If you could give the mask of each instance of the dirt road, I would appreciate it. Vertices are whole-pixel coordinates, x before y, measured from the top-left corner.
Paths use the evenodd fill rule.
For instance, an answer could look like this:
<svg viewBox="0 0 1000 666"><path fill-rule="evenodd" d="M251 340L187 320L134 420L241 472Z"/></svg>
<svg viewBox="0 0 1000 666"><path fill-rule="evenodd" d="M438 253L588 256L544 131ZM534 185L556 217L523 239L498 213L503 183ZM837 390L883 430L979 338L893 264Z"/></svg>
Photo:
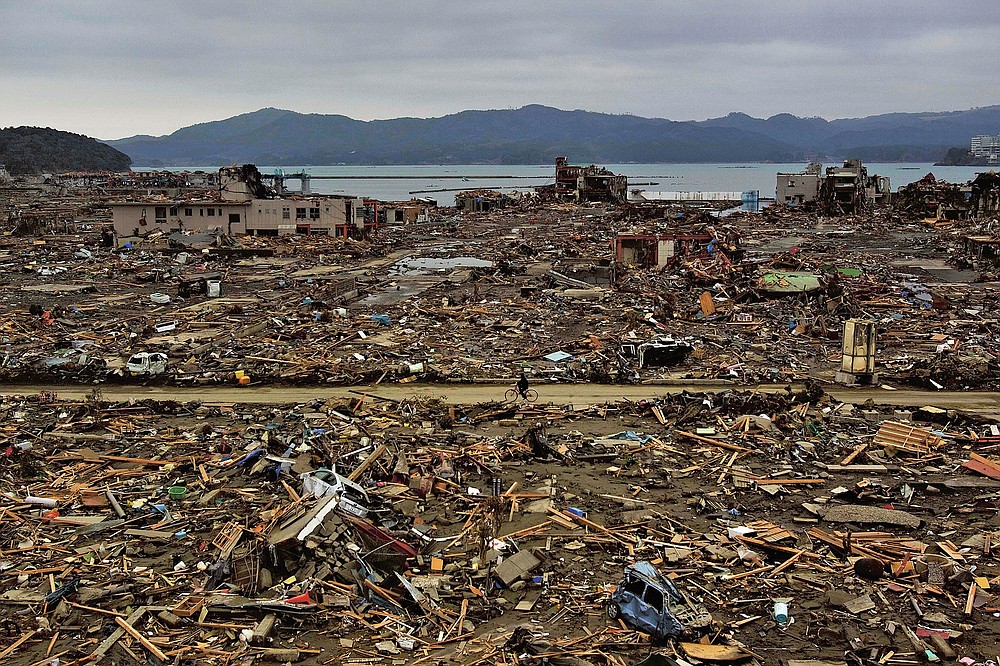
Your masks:
<svg viewBox="0 0 1000 666"><path fill-rule="evenodd" d="M269 403L303 402L316 398L343 397L353 396L358 392L397 400L416 397L435 397L457 405L502 399L508 386L497 384L403 384L345 387L250 387L220 386L196 388L128 386L105 384L100 386L104 399L123 400L130 398L186 401L195 400L217 403L246 402ZM877 403L912 407L930 405L944 408L965 410L988 415L1000 415L1000 392L975 392L868 389L851 389L840 387L827 387L827 391L839 400L860 404L870 399ZM622 386L593 384L535 384L540 395L539 402L556 404L595 403L625 398L634 400L683 391L700 392L716 392L733 388L715 383L694 383L688 384ZM92 387L85 385L0 385L0 395L34 395L42 391L55 391L61 398L82 399L90 393ZM764 392L783 392L786 385L764 385L751 388Z"/></svg>

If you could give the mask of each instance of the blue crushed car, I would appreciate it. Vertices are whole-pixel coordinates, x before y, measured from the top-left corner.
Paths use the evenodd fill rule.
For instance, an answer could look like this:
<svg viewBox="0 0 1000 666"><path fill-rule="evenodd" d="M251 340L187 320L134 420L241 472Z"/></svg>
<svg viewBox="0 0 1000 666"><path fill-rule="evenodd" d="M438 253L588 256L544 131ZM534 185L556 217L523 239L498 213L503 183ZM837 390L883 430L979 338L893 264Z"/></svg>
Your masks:
<svg viewBox="0 0 1000 666"><path fill-rule="evenodd" d="M695 633L711 625L712 617L704 607L687 600L670 580L661 575L650 562L641 561L626 567L624 579L610 597L606 610L608 617L613 620L621 619L638 630L649 634L655 639L665 639L679 636L686 633Z"/></svg>

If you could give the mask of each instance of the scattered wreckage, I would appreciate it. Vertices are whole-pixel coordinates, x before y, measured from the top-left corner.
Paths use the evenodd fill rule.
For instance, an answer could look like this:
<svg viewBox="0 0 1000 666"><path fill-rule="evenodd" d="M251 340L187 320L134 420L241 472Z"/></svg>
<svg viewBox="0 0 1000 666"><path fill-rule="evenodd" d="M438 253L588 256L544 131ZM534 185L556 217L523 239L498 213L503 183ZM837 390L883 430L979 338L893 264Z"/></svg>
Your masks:
<svg viewBox="0 0 1000 666"><path fill-rule="evenodd" d="M998 378L997 271L996 177L977 178L975 206L964 206L953 190L928 181L902 205L831 217L791 205L721 216L664 204L578 205L561 196L469 199L473 211L439 210L433 222L385 229L363 240L303 233L271 237L149 233L119 247L101 231L101 193L82 189L92 223L45 228L43 217L6 239L2 378L23 381L137 381L198 387L214 384L366 385L360 396L287 405L144 401L66 400L56 393L2 400L5 448L0 461L0 602L9 612L0 652L32 664L116 661L375 663L401 662L623 664L642 660L903 666L920 659L962 659L968 666L995 658L1000 423L986 416L944 408L859 404L835 401L808 379L830 380L838 370L871 387L992 388ZM385 383L511 381L523 371L540 388L546 382L624 382L684 379L789 386L788 391L683 392L643 399L557 406L519 401L468 405L372 396ZM26 191L5 188L0 197L27 211Z"/></svg>
<svg viewBox="0 0 1000 666"><path fill-rule="evenodd" d="M993 524L1000 474L995 452L1000 430L997 419L928 406L918 409L841 403L814 386L801 391L684 393L590 405L503 404L450 405L431 399L401 404L374 396L283 405L145 401L109 402L97 395L76 403L54 395L0 398L9 450L0 456L0 606L9 609L8 637L0 637L0 650L20 650L27 660L98 661L142 654L159 661L181 659L367 663L439 659L471 664L522 661L608 666L624 663L770 662L794 637L803 660L903 666L916 655L981 663L991 655L1000 533Z"/></svg>

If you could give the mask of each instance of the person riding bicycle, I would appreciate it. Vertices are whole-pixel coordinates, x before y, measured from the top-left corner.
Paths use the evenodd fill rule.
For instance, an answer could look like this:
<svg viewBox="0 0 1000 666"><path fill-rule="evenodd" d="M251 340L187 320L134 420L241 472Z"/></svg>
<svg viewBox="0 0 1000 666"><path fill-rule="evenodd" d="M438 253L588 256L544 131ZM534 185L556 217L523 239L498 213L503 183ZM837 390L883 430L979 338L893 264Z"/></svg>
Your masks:
<svg viewBox="0 0 1000 666"><path fill-rule="evenodd" d="M526 376L524 371L522 370L520 377L515 387L522 399L526 399L529 386L529 382Z"/></svg>

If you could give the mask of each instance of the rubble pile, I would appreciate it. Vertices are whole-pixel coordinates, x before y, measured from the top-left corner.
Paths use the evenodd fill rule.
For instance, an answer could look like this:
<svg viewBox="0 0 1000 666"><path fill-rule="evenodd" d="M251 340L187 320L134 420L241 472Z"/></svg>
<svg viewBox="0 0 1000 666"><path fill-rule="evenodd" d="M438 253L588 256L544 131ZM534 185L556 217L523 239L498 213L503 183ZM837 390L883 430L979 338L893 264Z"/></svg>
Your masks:
<svg viewBox="0 0 1000 666"><path fill-rule="evenodd" d="M449 404L436 400L334 399L282 405L103 400L98 390L86 401L69 402L50 394L2 399L4 451L0 459L0 605L6 608L2 656L17 654L17 663L136 661L363 663L529 663L626 664L648 659L751 663L911 664L927 658L982 663L995 655L998 516L1000 430L995 419L933 407L910 409L839 402L813 383L800 391L685 393L589 405Z"/></svg>
<svg viewBox="0 0 1000 666"><path fill-rule="evenodd" d="M243 236L160 230L122 240L110 232L108 203L138 196L176 208L181 202L220 197L217 187L221 173L67 174L30 182L19 180L0 188L0 221L10 233L0 249L5 271L0 290L6 312L0 379L20 382L113 381L184 385L336 384L508 381L524 372L537 381L620 383L718 379L743 384L831 378L838 366L842 328L849 317L877 322L879 379L885 383L932 389L985 388L997 379L994 281L1000 240L995 215L997 174L985 173L963 186L926 177L901 189L891 205L853 206L851 214L820 215L816 206L771 206L758 213L649 202L569 201L547 196L485 197L482 191L463 192L459 209L437 209L428 223L384 225L363 240L322 235ZM256 167L235 168L251 189L263 188Z"/></svg>
<svg viewBox="0 0 1000 666"><path fill-rule="evenodd" d="M367 241L322 236L206 237L190 233L150 236L139 245L114 249L99 232L7 238L0 295L10 315L4 323L2 376L9 381L135 381L182 384L353 384L400 381L503 381L527 371L533 378L556 381L636 382L679 379L723 379L739 383L782 382L807 378L830 379L839 359L839 340L845 319L859 316L877 321L883 381L930 388L984 387L996 379L995 289L990 289L991 263L964 254L963 241L991 223L967 221L936 230L893 213L829 218L781 206L717 219L703 212L680 214L665 206L661 221L651 220L647 203L636 218L628 208L583 207L564 203L522 203L520 208L451 215L434 226L414 225L385 229ZM647 269L615 258L616 239L642 228L654 239L669 231L680 252ZM685 340L694 352L667 366L643 361L634 349L664 341ZM169 357L164 372L150 373L134 356L155 353Z"/></svg>

